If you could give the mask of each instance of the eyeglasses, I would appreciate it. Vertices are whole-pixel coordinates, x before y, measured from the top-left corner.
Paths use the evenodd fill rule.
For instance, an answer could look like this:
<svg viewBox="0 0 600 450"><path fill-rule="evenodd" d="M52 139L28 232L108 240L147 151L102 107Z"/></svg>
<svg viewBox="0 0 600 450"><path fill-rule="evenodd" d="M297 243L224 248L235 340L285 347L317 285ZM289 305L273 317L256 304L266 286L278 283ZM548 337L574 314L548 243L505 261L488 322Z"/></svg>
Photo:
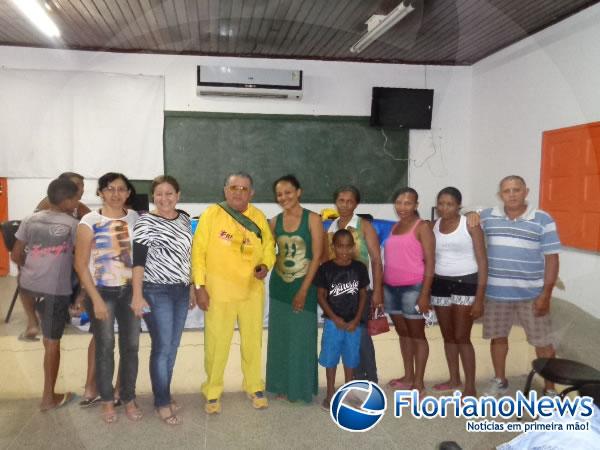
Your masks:
<svg viewBox="0 0 600 450"><path fill-rule="evenodd" d="M112 186L108 186L104 188L103 191L111 194L114 193L119 193L119 194L128 192L130 190L125 187L118 187Z"/></svg>
<svg viewBox="0 0 600 450"><path fill-rule="evenodd" d="M233 185L226 186L228 187L226 188L231 192L237 192L235 191L248 192L250 189L250 187Z"/></svg>

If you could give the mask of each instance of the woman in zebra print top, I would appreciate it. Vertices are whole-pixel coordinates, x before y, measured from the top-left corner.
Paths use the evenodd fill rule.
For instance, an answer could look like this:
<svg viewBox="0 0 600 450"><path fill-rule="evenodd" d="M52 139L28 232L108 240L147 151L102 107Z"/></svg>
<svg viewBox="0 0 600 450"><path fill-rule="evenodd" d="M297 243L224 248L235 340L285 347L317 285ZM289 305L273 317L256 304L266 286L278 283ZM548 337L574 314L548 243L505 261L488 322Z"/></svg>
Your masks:
<svg viewBox="0 0 600 450"><path fill-rule="evenodd" d="M150 361L150 375L156 411L164 422L170 425L176 425L182 422L181 417L176 414L178 407L171 397L170 387L174 365L187 314L187 310L193 306L190 296L190 284L191 264L190 260L192 239L189 215L185 212L175 208L180 195L178 182L171 176L159 176L153 180L152 187L153 201L157 209L141 217L134 228L133 247L133 297L132 308L138 317L143 316L149 330L152 342Z"/></svg>

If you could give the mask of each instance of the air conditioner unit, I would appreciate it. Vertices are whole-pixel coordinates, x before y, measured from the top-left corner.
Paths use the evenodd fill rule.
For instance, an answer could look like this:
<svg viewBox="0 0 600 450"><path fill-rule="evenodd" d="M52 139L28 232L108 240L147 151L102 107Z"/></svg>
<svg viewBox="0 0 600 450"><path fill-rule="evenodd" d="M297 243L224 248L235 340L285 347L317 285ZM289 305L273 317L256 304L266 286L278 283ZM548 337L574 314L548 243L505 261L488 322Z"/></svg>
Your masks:
<svg viewBox="0 0 600 450"><path fill-rule="evenodd" d="M274 98L279 99L302 99L302 70L293 70L245 68L222 66L197 66L197 94L205 96L228 96Z"/></svg>

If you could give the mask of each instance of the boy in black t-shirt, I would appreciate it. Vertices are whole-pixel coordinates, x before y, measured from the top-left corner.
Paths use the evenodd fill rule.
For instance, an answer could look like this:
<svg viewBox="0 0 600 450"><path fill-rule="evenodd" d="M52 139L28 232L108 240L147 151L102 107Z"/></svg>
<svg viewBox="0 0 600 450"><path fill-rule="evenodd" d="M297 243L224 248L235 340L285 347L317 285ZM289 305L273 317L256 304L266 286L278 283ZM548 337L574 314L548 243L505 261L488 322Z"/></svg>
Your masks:
<svg viewBox="0 0 600 450"><path fill-rule="evenodd" d="M360 321L366 302L366 288L369 284L369 278L366 266L360 262L353 260L354 248L354 240L351 233L345 229L340 229L333 236L333 246L336 258L321 265L314 279L314 283L318 288L318 302L324 312L324 322L319 363L326 368L327 388L327 394L322 404L323 408L329 410L330 402L335 390L336 369L341 356L343 364L346 383L353 379L353 369L358 366L360 359L359 355L361 334Z"/></svg>

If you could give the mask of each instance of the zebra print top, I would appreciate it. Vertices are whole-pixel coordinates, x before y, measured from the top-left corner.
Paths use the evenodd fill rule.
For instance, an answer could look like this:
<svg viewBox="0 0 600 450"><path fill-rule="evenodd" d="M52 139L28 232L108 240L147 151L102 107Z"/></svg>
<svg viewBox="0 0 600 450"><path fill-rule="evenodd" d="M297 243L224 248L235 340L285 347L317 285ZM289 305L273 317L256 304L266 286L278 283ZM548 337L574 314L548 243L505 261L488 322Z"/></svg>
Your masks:
<svg viewBox="0 0 600 450"><path fill-rule="evenodd" d="M192 236L189 216L185 211L177 210L178 216L173 219L167 219L151 213L142 215L134 227L133 240L133 266L144 266L144 282L164 284L190 283L191 267L191 250Z"/></svg>

